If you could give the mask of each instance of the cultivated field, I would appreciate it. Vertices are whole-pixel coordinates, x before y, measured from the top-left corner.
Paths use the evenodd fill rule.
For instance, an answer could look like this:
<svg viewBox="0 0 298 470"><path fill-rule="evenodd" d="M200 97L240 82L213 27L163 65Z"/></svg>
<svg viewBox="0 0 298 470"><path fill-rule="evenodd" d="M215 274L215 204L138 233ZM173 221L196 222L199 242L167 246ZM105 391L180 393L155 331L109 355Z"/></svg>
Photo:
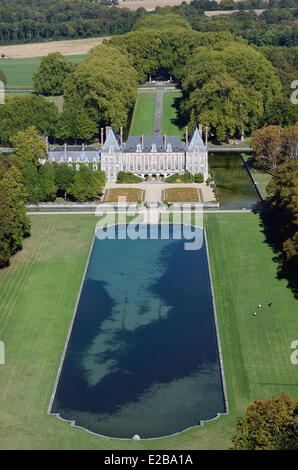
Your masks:
<svg viewBox="0 0 298 470"><path fill-rule="evenodd" d="M12 258L12 266L0 271L0 339L5 343L6 363L0 366L0 423L0 449L225 449L229 448L236 415L243 414L247 404L255 399L262 399L276 395L284 391L297 398L298 374L297 366L290 363L291 342L296 339L297 325L297 302L288 288L286 280L277 279L277 267L271 247L266 243L258 215L250 213L230 214L204 214L204 222L207 232L213 282L229 404L230 414L191 430L169 438L139 441L110 439L98 437L47 414L47 410L84 270L97 219L91 215L32 215L32 236L24 242L24 250ZM258 310L255 318L252 314L259 303L263 306ZM273 302L272 308L266 307L269 301Z"/></svg>
<svg viewBox="0 0 298 470"><path fill-rule="evenodd" d="M61 54L66 56L88 54L90 49L102 43L104 39L108 39L108 37L94 37L96 38L79 39L59 41L52 41L46 42L25 44L0 46L0 55L5 54L6 58L21 59L42 57L50 53L56 52L60 52ZM4 60L0 59L0 64Z"/></svg>
<svg viewBox="0 0 298 470"><path fill-rule="evenodd" d="M182 4L182 0L133 0L131 1L121 1L118 6L118 8L127 8L131 10L136 10L139 8L144 8L148 11L153 11L156 7L160 6L161 7L171 6L172 7L177 6ZM186 2L185 3L189 4L192 0L183 0ZM217 0L218 3L220 3L220 0ZM235 0L236 2L242 0Z"/></svg>

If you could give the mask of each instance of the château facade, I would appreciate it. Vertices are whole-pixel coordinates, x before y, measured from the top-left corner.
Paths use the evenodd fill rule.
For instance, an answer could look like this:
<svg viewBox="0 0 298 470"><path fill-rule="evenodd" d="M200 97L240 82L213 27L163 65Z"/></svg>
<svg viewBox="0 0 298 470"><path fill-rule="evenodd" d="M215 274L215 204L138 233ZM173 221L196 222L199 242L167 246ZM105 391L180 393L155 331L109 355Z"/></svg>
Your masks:
<svg viewBox="0 0 298 470"><path fill-rule="evenodd" d="M111 126L106 128L106 137L101 150L93 146L69 146L65 144L48 150L47 162L67 163L79 170L81 164L91 166L95 172L99 168L105 172L108 181L116 181L120 171L129 172L140 177L153 176L167 177L176 173L190 172L192 174L203 173L205 181L208 177L208 148L202 137L202 126L196 127L189 141L186 127L186 139L184 143L179 136L131 136L124 142L121 128L119 137Z"/></svg>
<svg viewBox="0 0 298 470"><path fill-rule="evenodd" d="M125 143L122 140L122 131L119 137L112 127L106 129L106 139L102 147L101 154L101 169L106 172L107 180L116 181L119 172L122 171L130 172L143 178L150 175L167 177L176 173L190 172L191 174L202 173L206 181L208 174L208 150L202 139L202 128L200 125L200 130L196 127L188 143L187 131L186 134L186 142L184 143L179 136L130 136Z"/></svg>

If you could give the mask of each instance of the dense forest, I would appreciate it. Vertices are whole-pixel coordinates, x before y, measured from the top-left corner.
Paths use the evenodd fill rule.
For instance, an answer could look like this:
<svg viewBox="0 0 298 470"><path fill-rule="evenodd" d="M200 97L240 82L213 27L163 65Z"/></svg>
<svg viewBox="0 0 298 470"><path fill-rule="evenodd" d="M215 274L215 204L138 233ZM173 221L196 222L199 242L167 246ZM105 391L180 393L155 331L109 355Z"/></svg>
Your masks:
<svg viewBox="0 0 298 470"><path fill-rule="evenodd" d="M143 7L133 12L126 8L118 8L114 6L112 1L109 7L106 2L96 2L89 0L18 0L0 0L0 44L7 44L44 41L62 39L84 38L122 34L132 30L139 18L149 15ZM246 0L236 3L231 0L222 0L220 4L213 0L193 0L189 5L184 2L179 6L175 7L156 8L155 13L172 11L186 18L193 29L200 31L229 31L244 38L250 43L259 46L269 45L290 47L298 45L298 7L297 0ZM203 11L222 10L234 10L241 10L230 15L221 15L213 17L207 17ZM253 11L244 10L267 9L261 14L257 14Z"/></svg>
<svg viewBox="0 0 298 470"><path fill-rule="evenodd" d="M120 34L130 31L134 23L139 18L140 13L114 7L110 7L94 3L88 0L8 0L0 0L0 43L5 44L46 41L50 40L82 38Z"/></svg>

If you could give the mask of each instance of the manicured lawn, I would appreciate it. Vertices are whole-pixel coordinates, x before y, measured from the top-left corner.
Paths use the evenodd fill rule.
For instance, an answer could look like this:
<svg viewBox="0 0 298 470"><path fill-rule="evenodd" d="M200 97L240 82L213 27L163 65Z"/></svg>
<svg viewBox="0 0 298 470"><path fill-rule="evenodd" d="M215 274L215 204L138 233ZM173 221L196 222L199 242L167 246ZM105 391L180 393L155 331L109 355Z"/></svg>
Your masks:
<svg viewBox="0 0 298 470"><path fill-rule="evenodd" d="M138 93L136 102L129 133L130 136L146 135L148 136L153 135L154 129L154 119L155 107L156 91L139 91Z"/></svg>
<svg viewBox="0 0 298 470"><path fill-rule="evenodd" d="M6 365L0 365L0 449L224 449L229 447L235 416L244 412L245 407L250 401L276 395L284 391L297 398L298 367L290 363L291 342L297 338L298 323L297 316L297 303L285 280L276 279L276 265L273 260L274 254L264 240L259 216L251 213L209 214L203 216L207 232L219 326L230 410L230 415L224 416L203 426L169 438L144 441L111 440L92 435L52 416L47 416L47 410L94 231L96 219L93 215L31 215L32 225L32 236L25 241L23 250L14 257L10 268L0 271L0 339L5 343ZM274 302L272 308L265 306L270 301ZM257 310L256 318L251 314ZM259 302L263 307L257 309Z"/></svg>
<svg viewBox="0 0 298 470"><path fill-rule="evenodd" d="M247 163L253 177L259 188L264 199L267 197L267 193L266 188L271 179L271 175L268 173L264 171L257 169L253 166L253 157L250 155L244 154L243 156Z"/></svg>
<svg viewBox="0 0 298 470"><path fill-rule="evenodd" d="M106 194L105 197L105 201L108 202L118 202L118 198L120 197L124 197L126 198L126 202L134 202L141 201L142 199L142 191L141 189L131 188L111 188L113 189L108 189Z"/></svg>
<svg viewBox="0 0 298 470"><path fill-rule="evenodd" d="M199 202L200 200L198 190L195 188L181 188L175 187L177 188L170 188L165 190L165 201L170 202Z"/></svg>
<svg viewBox="0 0 298 470"><path fill-rule="evenodd" d="M181 91L175 91L171 92L165 92L163 95L163 104L162 127L162 134L171 136L178 135L184 140L184 128L181 129L178 124L178 114L177 101L181 95Z"/></svg>
<svg viewBox="0 0 298 470"><path fill-rule="evenodd" d="M26 58L22 59L0 59L0 68L5 74L8 82L6 87L13 88L32 88L33 86L32 76L37 70L41 60L41 58ZM66 58L75 64L78 63L88 56L86 55L76 55L74 56L66 56Z"/></svg>

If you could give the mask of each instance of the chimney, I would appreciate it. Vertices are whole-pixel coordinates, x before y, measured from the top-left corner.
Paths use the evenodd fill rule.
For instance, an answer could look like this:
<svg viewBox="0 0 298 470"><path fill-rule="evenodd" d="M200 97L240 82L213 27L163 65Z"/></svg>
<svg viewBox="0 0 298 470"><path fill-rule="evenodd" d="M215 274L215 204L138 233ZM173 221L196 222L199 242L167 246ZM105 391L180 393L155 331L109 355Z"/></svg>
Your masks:
<svg viewBox="0 0 298 470"><path fill-rule="evenodd" d="M142 135L141 138L141 147L143 151L144 145L144 135Z"/></svg>
<svg viewBox="0 0 298 470"><path fill-rule="evenodd" d="M168 146L167 145L167 137L168 136L164 135L164 147Z"/></svg>
<svg viewBox="0 0 298 470"><path fill-rule="evenodd" d="M188 146L188 127L185 127L185 139L186 149Z"/></svg>
<svg viewBox="0 0 298 470"><path fill-rule="evenodd" d="M199 124L199 132L202 138L203 133L202 135L202 131L203 132L202 128L203 128L202 124Z"/></svg>
<svg viewBox="0 0 298 470"><path fill-rule="evenodd" d="M85 149L85 145L86 144L82 143L82 150L84 153Z"/></svg>
<svg viewBox="0 0 298 470"><path fill-rule="evenodd" d="M49 146L48 137L45 138L46 150L48 154Z"/></svg>
<svg viewBox="0 0 298 470"><path fill-rule="evenodd" d="M208 138L208 126L206 126L205 129L205 144L207 150Z"/></svg>
<svg viewBox="0 0 298 470"><path fill-rule="evenodd" d="M105 131L105 138L107 139L110 129L110 126L106 126Z"/></svg>
<svg viewBox="0 0 298 470"><path fill-rule="evenodd" d="M122 150L123 144L123 127L120 127L120 147Z"/></svg>
<svg viewBox="0 0 298 470"><path fill-rule="evenodd" d="M104 141L104 130L105 129L101 128L101 135L100 139L102 140L100 140L101 148L102 148Z"/></svg>
<svg viewBox="0 0 298 470"><path fill-rule="evenodd" d="M68 144L64 143L64 150L65 154L67 150L67 145Z"/></svg>

